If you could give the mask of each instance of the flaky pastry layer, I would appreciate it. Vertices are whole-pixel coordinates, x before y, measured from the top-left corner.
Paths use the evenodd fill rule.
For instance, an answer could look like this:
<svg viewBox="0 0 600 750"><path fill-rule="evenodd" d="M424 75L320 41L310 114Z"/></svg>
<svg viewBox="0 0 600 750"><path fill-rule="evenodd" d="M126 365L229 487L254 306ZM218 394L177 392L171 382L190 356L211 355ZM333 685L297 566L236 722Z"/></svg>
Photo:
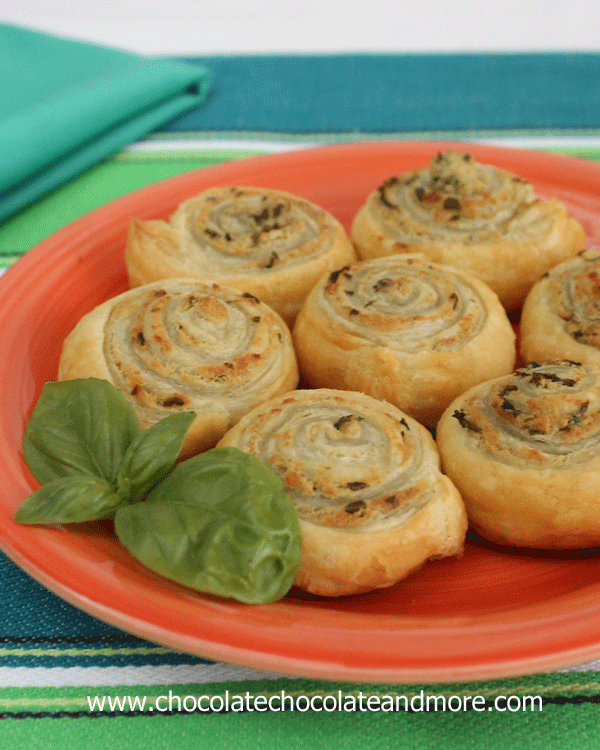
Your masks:
<svg viewBox="0 0 600 750"><path fill-rule="evenodd" d="M354 248L340 222L321 207L287 192L253 187L228 187L209 189L181 204L168 222L157 220L143 221L135 218L131 223L126 250L126 263L131 285L135 286L170 277L189 277L233 287L254 295L277 311L288 323L292 322L311 287L321 275L355 259Z"/></svg>
<svg viewBox="0 0 600 750"><path fill-rule="evenodd" d="M501 544L538 548L562 549L591 547L600 544L600 504L597 499L600 482L600 369L573 361L565 360L542 363L530 363L509 376L476 386L457 398L448 408L438 424L437 437L444 472L451 478L463 496L471 523L484 537Z"/></svg>
<svg viewBox="0 0 600 750"><path fill-rule="evenodd" d="M334 596L355 593L390 586L408 575L428 560L462 553L467 519L462 501L453 484L439 470L439 455L428 430L394 407L359 393L326 389L289 392L254 409L228 431L219 444L236 447L258 457L281 477L298 510L302 537L301 564L294 584L315 594Z"/></svg>
<svg viewBox="0 0 600 750"><path fill-rule="evenodd" d="M552 269L534 285L524 304L520 324L521 340L520 349L524 361L533 360L542 361L547 359L566 358L589 363L600 367L600 252L596 250L586 250Z"/></svg>
<svg viewBox="0 0 600 750"><path fill-rule="evenodd" d="M406 255L384 257L353 264L324 277L315 285L296 320L293 337L300 370L305 381L311 386L360 391L399 407L426 426L434 427L443 411L454 398L472 385L513 371L515 360L515 334L504 310L495 294L479 279L449 266L433 263L423 255Z"/></svg>
<svg viewBox="0 0 600 750"><path fill-rule="evenodd" d="M478 163L469 153L450 150L435 156L427 167L391 177L371 194L354 219L351 235L361 260L398 253L424 252L431 260L467 270L485 281L498 295L506 309L511 311L519 308L533 283L552 266L571 257L585 247L585 236L582 226L567 214L565 206L557 200L543 202L534 196L532 185L507 170Z"/></svg>
<svg viewBox="0 0 600 750"><path fill-rule="evenodd" d="M187 435L182 455L190 455L213 446L231 425L264 399L294 389L298 382L298 371L289 330L279 315L253 296L231 289L187 279L169 279L133 289L105 302L84 316L65 340L60 359L58 376L60 380L95 377L107 380L121 390L134 408L142 426L146 428L167 415L180 411L195 411L197 416Z"/></svg>

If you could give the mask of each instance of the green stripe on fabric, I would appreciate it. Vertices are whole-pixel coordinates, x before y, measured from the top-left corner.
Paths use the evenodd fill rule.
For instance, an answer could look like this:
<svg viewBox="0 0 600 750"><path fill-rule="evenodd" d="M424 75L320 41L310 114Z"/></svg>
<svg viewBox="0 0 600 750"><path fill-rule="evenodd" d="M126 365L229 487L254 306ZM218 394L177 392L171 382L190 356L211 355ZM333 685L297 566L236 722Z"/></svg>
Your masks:
<svg viewBox="0 0 600 750"><path fill-rule="evenodd" d="M165 647L142 641L140 644L119 645L119 637L114 635L112 639L104 638L103 643L97 646L81 643L56 645L50 642L38 641L0 648L0 666L7 668L43 668L68 667L95 668L132 666L139 667L166 667L212 665L213 661Z"/></svg>
<svg viewBox="0 0 600 750"><path fill-rule="evenodd" d="M21 254L9 253L4 254L3 252L0 256L0 268L8 268L21 257Z"/></svg>
<svg viewBox="0 0 600 750"><path fill-rule="evenodd" d="M600 149L596 147L579 146L561 147L554 147L550 148L548 147L540 146L535 149L538 150L542 150L550 153L554 153L571 156L575 156L600 163Z"/></svg>
<svg viewBox="0 0 600 750"><path fill-rule="evenodd" d="M293 750L355 750L362 747L371 750L485 750L502 747L523 750L547 750L553 748L584 750L597 748L597 706L584 704L568 710L570 715L566 721L564 707L552 706L543 714L459 713L412 714L328 713L251 713L231 715L146 714L132 718L120 716L88 720L22 719L2 726L7 746L14 750L46 750L51 747L66 750L83 750L89 747L114 747L120 750L139 750L141 742L148 748L175 747L179 750L272 750L281 746Z"/></svg>
<svg viewBox="0 0 600 750"><path fill-rule="evenodd" d="M502 695L524 696L544 692L543 711L455 710L374 711L366 707L367 696L384 696L388 693L420 696L420 687L412 686L405 692L402 686L362 688L364 699L361 709L332 711L290 708L282 712L249 708L242 711L218 712L185 711L184 699L191 710L190 696L207 696L202 705L209 707L209 696L225 695L224 685L168 685L157 687L26 689L0 691L0 733L10 750L33 750L60 747L64 750L77 750L88 745L117 747L121 750L139 750L141 737L147 747L176 747L180 750L211 748L222 750L271 750L275 747L317 750L354 750L358 747L368 747L372 750L440 750L487 750L491 747L517 747L521 750L545 750L556 747L585 750L598 747L598 693L600 673L574 674L539 676L468 686L434 686L424 686L429 695L485 695L489 698ZM346 695L359 696L362 687L283 678L273 681L228 683L230 694L270 697L282 693L297 698L334 694L339 689ZM167 709L170 696L173 711L127 710L90 711L88 698L116 695L154 699L162 695L161 705Z"/></svg>
<svg viewBox="0 0 600 750"><path fill-rule="evenodd" d="M419 713L420 697L434 696L448 700L454 696L462 698L480 696L490 703L499 697L513 696L517 698L541 696L544 705L556 705L600 702L600 672L553 673L469 684L375 685L321 681L287 677L202 684L197 683L156 685L44 688L46 687L0 688L0 714L6 718L8 713L51 711L91 712L92 708L88 698L122 698L128 708L135 703L138 714L144 698L145 707L154 706L157 698L169 693L180 698L208 696L230 701L230 712L239 712L232 708L235 697L249 695L247 705L252 705L252 700L258 696L266 698L284 696L300 700L300 704L314 697L337 699L340 705L355 698L358 710L361 700L365 706L370 698L384 699L399 696L412 703L411 712ZM173 700L172 712L178 708L178 700ZM473 710L471 701L466 701L468 710ZM104 701L105 710L109 711L109 704ZM215 707L220 707L220 701L215 701ZM96 702L96 713L100 704ZM403 699L399 705L406 705Z"/></svg>
<svg viewBox="0 0 600 750"><path fill-rule="evenodd" d="M113 156L113 162L117 164L125 162L145 163L170 161L174 163L182 161L195 163L193 169L209 166L213 164L230 160L264 154L264 150L248 149L229 149L225 148L219 149L188 149L123 152Z"/></svg>
<svg viewBox="0 0 600 750"><path fill-rule="evenodd" d="M205 158L181 159L172 154L170 159L110 159L61 187L4 223L0 229L0 256L19 256L65 225L98 207L110 201L146 185L198 168L224 161L231 157L214 156Z"/></svg>

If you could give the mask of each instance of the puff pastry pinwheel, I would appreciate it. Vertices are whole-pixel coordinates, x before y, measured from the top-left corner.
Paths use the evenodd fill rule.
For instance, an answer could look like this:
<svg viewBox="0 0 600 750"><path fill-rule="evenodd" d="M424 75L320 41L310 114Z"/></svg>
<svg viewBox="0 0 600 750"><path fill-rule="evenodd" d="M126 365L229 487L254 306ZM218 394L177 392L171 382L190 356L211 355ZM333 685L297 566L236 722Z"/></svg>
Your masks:
<svg viewBox="0 0 600 750"><path fill-rule="evenodd" d="M481 535L494 542L506 545L544 549L562 549L594 547L600 544L600 504L597 497L600 484L600 369L574 361L562 360L542 363L530 362L511 375L473 387L450 405L438 424L437 437L444 472L451 478L463 496L472 525Z"/></svg>
<svg viewBox="0 0 600 750"><path fill-rule="evenodd" d="M428 560L462 553L467 524L464 506L457 490L439 470L439 456L432 438L426 429L394 407L362 394L328 389L294 391L273 399L254 409L225 434L219 445L233 446L258 457L281 477L298 510L302 540L301 562L295 581L297 586L317 595L334 596L356 593L389 586L405 577Z"/></svg>
<svg viewBox="0 0 600 750"><path fill-rule="evenodd" d="M126 249L126 262L131 286L135 286L170 277L186 276L234 287L253 294L277 311L288 323L292 322L310 288L322 274L356 258L353 246L340 222L322 208L287 192L249 187L211 188L181 204L168 223L160 220L145 221L134 219L131 224Z"/></svg>
<svg viewBox="0 0 600 750"><path fill-rule="evenodd" d="M213 446L232 424L261 401L297 387L298 372L289 329L277 314L250 294L188 279L169 279L127 291L103 303L84 316L65 340L60 359L58 376L60 380L95 377L107 380L120 389L134 407L143 428L176 411L194 411L198 414L187 435L182 452L183 457Z"/></svg>
<svg viewBox="0 0 600 750"><path fill-rule="evenodd" d="M568 216L565 206L557 200L543 202L535 197L531 184L506 170L478 163L469 153L450 150L435 156L427 167L391 177L372 193L355 217L351 233L360 259L389 255L401 252L423 252L433 261L447 263L471 272L483 279L498 295L506 310L518 310L532 285L549 268L574 255L585 247L585 234L579 222Z"/></svg>
<svg viewBox="0 0 600 750"><path fill-rule="evenodd" d="M355 263L322 278L309 295L295 323L293 337L301 375L309 385L360 391L395 405L426 426L433 428L451 400L472 385L511 372L515 364L515 333L496 295L479 279L449 266L433 263L421 254L393 256Z"/></svg>
<svg viewBox="0 0 600 750"><path fill-rule="evenodd" d="M564 357L600 366L600 251L587 249L574 258L555 267L536 283L526 298L520 321L521 345L521 354L525 361L552 359Z"/></svg>

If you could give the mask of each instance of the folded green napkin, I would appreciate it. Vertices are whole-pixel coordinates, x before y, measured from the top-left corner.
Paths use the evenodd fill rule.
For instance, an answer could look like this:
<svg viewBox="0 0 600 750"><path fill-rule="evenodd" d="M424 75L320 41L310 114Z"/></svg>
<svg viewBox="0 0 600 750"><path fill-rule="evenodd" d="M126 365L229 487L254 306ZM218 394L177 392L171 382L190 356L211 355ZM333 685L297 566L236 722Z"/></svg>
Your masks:
<svg viewBox="0 0 600 750"><path fill-rule="evenodd" d="M182 112L202 103L207 95L211 77L205 67L132 54L127 52L60 38L9 25L0 25L0 164L0 220L6 217L123 146L141 137Z"/></svg>

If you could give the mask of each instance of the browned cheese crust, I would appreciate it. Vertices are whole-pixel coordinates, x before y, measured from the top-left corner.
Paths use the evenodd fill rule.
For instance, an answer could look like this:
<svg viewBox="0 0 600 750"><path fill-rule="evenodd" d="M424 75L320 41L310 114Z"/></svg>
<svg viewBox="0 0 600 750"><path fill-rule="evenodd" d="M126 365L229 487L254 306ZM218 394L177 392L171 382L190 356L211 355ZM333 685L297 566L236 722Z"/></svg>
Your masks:
<svg viewBox="0 0 600 750"><path fill-rule="evenodd" d="M319 389L292 392L271 400L253 410L225 435L218 445L233 446L256 456L280 476L298 511L302 537L301 564L294 584L312 593L329 596L349 594L390 586L410 574L428 560L461 554L467 522L462 500L452 483L440 472L438 454L433 439L426 429L394 407L359 393Z"/></svg>
<svg viewBox="0 0 600 750"><path fill-rule="evenodd" d="M443 411L454 398L472 385L513 371L515 363L515 334L504 310L495 294L479 279L451 267L430 262L424 255L396 255L350 265L322 278L309 295L295 323L293 337L301 375L310 386L360 391L395 405L426 426L434 427Z"/></svg>
<svg viewBox="0 0 600 750"><path fill-rule="evenodd" d="M596 250L587 250L570 260L556 266L534 285L525 302L520 322L521 340L521 353L524 361L554 359L563 357L592 364L600 368L600 252Z"/></svg>
<svg viewBox="0 0 600 750"><path fill-rule="evenodd" d="M533 362L517 370L514 374L474 387L458 398L449 406L438 424L437 437L444 472L451 478L463 496L472 525L485 537L496 543L534 548L563 549L592 547L600 544L600 504L597 497L600 484L600 370L591 366L566 360L542 363Z"/></svg>
<svg viewBox="0 0 600 750"><path fill-rule="evenodd" d="M126 250L126 261L131 287L170 277L186 277L215 282L251 293L276 310L288 324L292 322L311 287L321 275L355 259L355 251L341 224L324 209L287 192L249 187L212 188L182 203L168 222L157 220L145 221L134 219L131 224Z"/></svg>
<svg viewBox="0 0 600 750"><path fill-rule="evenodd" d="M146 428L167 415L181 411L195 411L197 416L188 433L182 455L190 455L213 446L231 425L263 399L294 389L298 382L298 372L289 329L278 315L254 297L235 290L186 279L171 279L133 289L107 301L84 316L65 340L59 364L59 380L93 377L107 380L120 389L135 409L141 425Z"/></svg>
<svg viewBox="0 0 600 750"><path fill-rule="evenodd" d="M428 167L391 177L370 195L354 219L351 235L361 260L404 252L423 252L432 260L462 268L482 278L497 294L508 311L518 310L532 285L541 275L556 264L573 256L585 247L585 234L579 222L568 216L564 205L555 199L545 202L535 198L532 185L507 170L479 163L468 153L451 150L434 157Z"/></svg>

